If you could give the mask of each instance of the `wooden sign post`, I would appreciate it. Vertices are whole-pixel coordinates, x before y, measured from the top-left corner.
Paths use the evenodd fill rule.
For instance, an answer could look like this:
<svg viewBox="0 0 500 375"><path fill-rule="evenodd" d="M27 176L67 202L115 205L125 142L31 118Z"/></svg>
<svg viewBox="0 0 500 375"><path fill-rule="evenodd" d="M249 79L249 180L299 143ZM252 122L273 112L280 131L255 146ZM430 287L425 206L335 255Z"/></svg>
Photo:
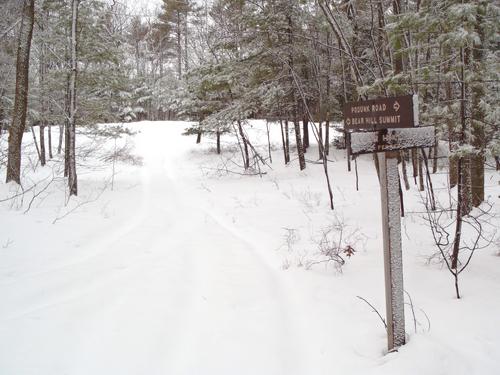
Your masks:
<svg viewBox="0 0 500 375"><path fill-rule="evenodd" d="M377 153L380 171L380 177L384 258L386 304L386 319L389 351L405 344L404 293L401 230L401 211L399 189L398 150L416 147L434 146L434 127L418 127L418 102L416 97L408 96L403 96L348 103L344 106L344 123L346 131L351 131L350 140L350 155L356 155L366 153Z"/></svg>
<svg viewBox="0 0 500 375"><path fill-rule="evenodd" d="M380 174L383 237L386 304L386 318L388 342L388 349L391 350L405 344L404 288L403 283L402 243L401 238L401 209L399 191L399 177L397 152L393 151L378 154Z"/></svg>

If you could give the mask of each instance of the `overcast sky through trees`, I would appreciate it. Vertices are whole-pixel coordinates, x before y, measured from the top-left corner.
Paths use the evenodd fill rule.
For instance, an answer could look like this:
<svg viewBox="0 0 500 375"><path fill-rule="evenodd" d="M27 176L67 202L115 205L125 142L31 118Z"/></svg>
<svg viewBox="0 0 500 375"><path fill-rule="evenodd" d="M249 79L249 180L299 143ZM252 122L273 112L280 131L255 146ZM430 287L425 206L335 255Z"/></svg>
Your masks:
<svg viewBox="0 0 500 375"><path fill-rule="evenodd" d="M160 0L125 0L125 2L135 9L142 9L146 7L150 10L152 10L156 8L161 5L162 1Z"/></svg>

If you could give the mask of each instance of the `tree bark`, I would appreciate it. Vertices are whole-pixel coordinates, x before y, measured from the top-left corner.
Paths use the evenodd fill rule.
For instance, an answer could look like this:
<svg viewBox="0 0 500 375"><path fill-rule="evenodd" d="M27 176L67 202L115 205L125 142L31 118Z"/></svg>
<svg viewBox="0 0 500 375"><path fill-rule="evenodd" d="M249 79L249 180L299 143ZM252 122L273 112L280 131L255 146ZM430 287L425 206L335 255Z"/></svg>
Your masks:
<svg viewBox="0 0 500 375"><path fill-rule="evenodd" d="M351 172L351 157L352 159L351 152L351 133L348 131L344 131L344 144L346 151L347 164L348 172ZM376 162L378 162L378 158L376 156L375 158ZM377 174L378 172L379 171L377 167Z"/></svg>
<svg viewBox="0 0 500 375"><path fill-rule="evenodd" d="M418 165L419 183L419 191L424 191L425 189L424 181L423 168L423 164L422 155L419 155L418 158ZM424 152L426 151L421 151Z"/></svg>
<svg viewBox="0 0 500 375"><path fill-rule="evenodd" d="M9 129L9 140L6 182L14 181L20 185L21 151L22 139L26 123L27 105L29 85L29 62L34 20L34 0L24 0L23 11L17 53L15 98L12 124Z"/></svg>
<svg viewBox="0 0 500 375"><path fill-rule="evenodd" d="M288 163L287 150L287 146L285 140L284 130L283 125L283 121L284 120L280 119L280 125L282 141L284 156L284 161L286 165Z"/></svg>
<svg viewBox="0 0 500 375"><path fill-rule="evenodd" d="M45 75L46 70L45 51L45 42L42 40L40 47L39 67L39 71L40 109L40 120L39 124L40 138L40 161L42 166L45 166L46 162L45 139L45 128L47 124L47 102L46 98ZM43 35L44 25L45 18L40 23L40 30Z"/></svg>
<svg viewBox="0 0 500 375"><path fill-rule="evenodd" d="M76 88L77 66L77 35L78 13L78 9L80 0L73 0L72 5L71 45L71 66L70 89L69 137L69 164L68 183L70 196L78 194L76 163L76 154L75 150L76 142Z"/></svg>
<svg viewBox="0 0 500 375"><path fill-rule="evenodd" d="M328 156L329 154L329 142L330 144L329 137L330 139L329 132L330 128L329 119L330 114L328 110L326 116L327 118L325 124L325 137L324 141L325 155Z"/></svg>
<svg viewBox="0 0 500 375"><path fill-rule="evenodd" d="M484 200L484 173L485 151L485 135L484 124L485 114L481 107L480 103L485 94L485 87L483 82L475 82L472 86L472 144L476 152L471 157L471 185L472 205L477 208ZM483 45L482 44L473 48L473 54L474 72L477 80L481 80L481 73L483 70L485 61ZM486 15L486 2L482 0L478 6L478 12L476 21L475 30L482 42L485 40L484 19Z"/></svg>
<svg viewBox="0 0 500 375"><path fill-rule="evenodd" d="M298 109L296 92L297 88L295 88L293 76L294 72L293 45L294 41L293 36L293 24L291 14L287 14L288 28L288 41L290 53L289 54L289 60L288 64L289 72L289 78L290 86L292 91L291 96L293 116L294 127L296 140L296 144L299 162L299 167L301 171L306 168L305 158L304 153L304 148L302 142L301 134L300 125L298 117Z"/></svg>
<svg viewBox="0 0 500 375"><path fill-rule="evenodd" d="M202 134L202 130L201 125L199 125L197 133L196 144L202 143L201 142Z"/></svg>
<svg viewBox="0 0 500 375"><path fill-rule="evenodd" d="M296 140L296 144L299 161L299 166L300 170L304 170L306 167L305 161L304 150L302 143L300 128L300 125L297 116L294 116L294 125Z"/></svg>
<svg viewBox="0 0 500 375"><path fill-rule="evenodd" d="M176 13L176 31L177 59L177 71L178 79L180 80L182 76L182 49L181 42L182 44L181 37L181 21L180 17L181 17L179 10Z"/></svg>
<svg viewBox="0 0 500 375"><path fill-rule="evenodd" d="M409 180L408 179L407 167L405 155L407 151L401 151L400 156L402 165L403 181L404 179L405 190L409 190L410 188Z"/></svg>
<svg viewBox="0 0 500 375"><path fill-rule="evenodd" d="M415 185L417 184L418 170L418 154L416 149L411 149L411 154L412 168L414 181Z"/></svg>
<svg viewBox="0 0 500 375"><path fill-rule="evenodd" d="M32 134L33 140L37 153L39 159L41 162L41 157L40 150L36 137L35 131L34 130L33 125L30 125L31 132Z"/></svg>
<svg viewBox="0 0 500 375"><path fill-rule="evenodd" d="M270 133L270 127L269 122L270 121L266 120L266 129L267 133L268 149L268 155L270 162L271 164L272 162L272 154L271 150Z"/></svg>
<svg viewBox="0 0 500 375"><path fill-rule="evenodd" d="M238 130L243 144L244 156L244 168L245 170L249 169L250 164L248 147L248 143L245 135L243 129L242 125L240 120L237 121L238 126Z"/></svg>
<svg viewBox="0 0 500 375"><path fill-rule="evenodd" d="M326 89L326 102L327 110L326 108L325 129L324 145L325 151L325 156L329 156L329 132L330 128L329 124L330 116L330 112L329 108L331 101L330 102L331 89L331 85L330 78L332 62L331 54L330 49L330 34L328 31L326 35L327 51L327 59L328 61L327 66Z"/></svg>
<svg viewBox="0 0 500 375"><path fill-rule="evenodd" d="M304 153L308 152L307 151L307 149L310 145L309 138L309 127L308 120L306 116L304 116L303 119L302 123L303 125L303 143Z"/></svg>
<svg viewBox="0 0 500 375"><path fill-rule="evenodd" d="M52 126L51 122L48 122L47 126L48 134L48 145L49 155L49 159L51 159L53 158L52 145L52 134L51 130Z"/></svg>
<svg viewBox="0 0 500 375"><path fill-rule="evenodd" d="M285 136L286 154L286 159L285 163L288 164L290 161L290 149L289 130L289 125L288 120L285 120Z"/></svg>
<svg viewBox="0 0 500 375"><path fill-rule="evenodd" d="M323 127L321 121L320 121L318 125L318 144L319 160L322 160L324 155L323 156L324 152L323 147L324 147L323 142ZM315 126L314 123L313 126Z"/></svg>
<svg viewBox="0 0 500 375"><path fill-rule="evenodd" d="M189 69L188 49L188 13L187 10L184 19L184 65L185 71L186 73Z"/></svg>
<svg viewBox="0 0 500 375"><path fill-rule="evenodd" d="M0 138L1 138L3 130L3 126L5 117L4 106L3 108L2 98L4 94L4 88L1 88L0 91Z"/></svg>
<svg viewBox="0 0 500 375"><path fill-rule="evenodd" d="M438 156L439 144L439 140L437 136L436 136L435 140L435 144L433 148L433 152L432 159L433 159L432 172L434 175L437 171L438 167L438 160L439 154Z"/></svg>
<svg viewBox="0 0 500 375"><path fill-rule="evenodd" d="M462 62L461 67L461 113L460 146L462 146L466 144L468 140L468 131L470 131L468 124L467 114L468 112L467 106L468 102L468 89L465 77L465 71L469 64L470 56L469 49L463 46L460 50L461 58ZM471 189L471 174L470 163L471 159L470 155L462 155L458 158L461 159L459 164L458 173L459 185L461 185L461 195L460 200L462 204L462 215L466 215L472 210Z"/></svg>
<svg viewBox="0 0 500 375"><path fill-rule="evenodd" d="M451 189L456 186L458 182L458 161L454 154L456 147L455 143L457 139L457 135L455 130L455 126L452 119L448 116L447 120L448 138L449 156L448 160L449 168L449 185ZM449 114L453 112L451 104L453 97L451 83L447 81L445 90L446 92L446 98L448 105L447 105Z"/></svg>
<svg viewBox="0 0 500 375"><path fill-rule="evenodd" d="M452 251L451 262L451 268L456 271L458 266L458 258L460 246L462 229L463 205L462 199L463 195L461 190L464 185L460 182L457 188L457 213L455 227L455 233ZM462 158L457 159L457 167L459 170L463 170L462 163Z"/></svg>

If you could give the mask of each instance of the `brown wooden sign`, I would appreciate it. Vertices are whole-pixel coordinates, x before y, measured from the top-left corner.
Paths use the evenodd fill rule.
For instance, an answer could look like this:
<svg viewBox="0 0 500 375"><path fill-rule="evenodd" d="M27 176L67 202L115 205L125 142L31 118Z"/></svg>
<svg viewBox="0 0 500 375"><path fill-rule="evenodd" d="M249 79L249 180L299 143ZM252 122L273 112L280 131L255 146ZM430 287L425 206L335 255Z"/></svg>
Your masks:
<svg viewBox="0 0 500 375"><path fill-rule="evenodd" d="M416 117L413 113L418 113L418 109L415 110L414 100L412 95L401 96L354 102L349 102L345 104L343 109L345 130L377 130L391 128L404 128L418 126Z"/></svg>

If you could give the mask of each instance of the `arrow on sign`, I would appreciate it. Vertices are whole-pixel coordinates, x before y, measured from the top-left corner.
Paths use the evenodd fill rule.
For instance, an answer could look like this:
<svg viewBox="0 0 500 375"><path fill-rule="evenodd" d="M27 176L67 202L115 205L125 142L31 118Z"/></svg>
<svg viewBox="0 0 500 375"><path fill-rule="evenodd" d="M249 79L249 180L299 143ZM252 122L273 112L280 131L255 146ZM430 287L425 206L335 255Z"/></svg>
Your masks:
<svg viewBox="0 0 500 375"><path fill-rule="evenodd" d="M398 101L395 101L394 105L393 106L394 110L397 112L399 111L400 107L400 105Z"/></svg>

